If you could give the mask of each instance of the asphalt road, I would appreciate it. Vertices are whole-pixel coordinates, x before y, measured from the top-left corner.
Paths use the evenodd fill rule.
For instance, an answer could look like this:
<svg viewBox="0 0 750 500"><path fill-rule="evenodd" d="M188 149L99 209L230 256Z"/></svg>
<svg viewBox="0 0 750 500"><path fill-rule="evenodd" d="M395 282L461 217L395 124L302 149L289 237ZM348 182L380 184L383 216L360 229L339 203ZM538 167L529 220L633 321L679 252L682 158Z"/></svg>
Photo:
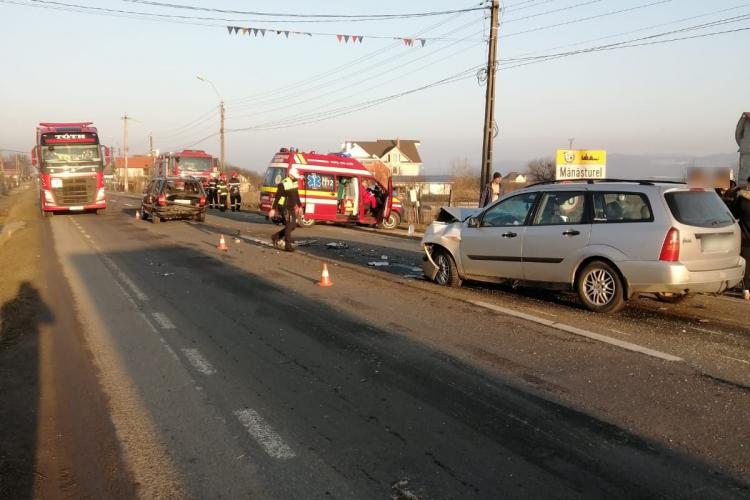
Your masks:
<svg viewBox="0 0 750 500"><path fill-rule="evenodd" d="M565 298L477 287L447 292L413 278L421 256L414 240L330 226L299 230L298 238L318 241L299 248L307 253L284 254L261 244L274 228L256 217L242 214L210 215L206 224L171 222L156 225L134 219L135 204L132 198L113 196L109 215L54 216L47 223L105 393L124 456L142 497L173 496L200 498L433 498L737 498L750 495L747 417L750 412L746 365L740 360L718 366L720 355L749 360L743 311L702 322L713 306L665 310L646 300L614 319L586 314ZM563 330L564 324L595 333L622 329L628 348ZM334 287L317 287L322 257L330 261ZM692 322L712 334L663 330ZM228 235L226 253L216 250L219 233ZM344 241L348 249L329 250L324 243ZM719 306L739 310L738 303L723 301ZM371 269L368 262L387 261L389 265Z"/></svg>

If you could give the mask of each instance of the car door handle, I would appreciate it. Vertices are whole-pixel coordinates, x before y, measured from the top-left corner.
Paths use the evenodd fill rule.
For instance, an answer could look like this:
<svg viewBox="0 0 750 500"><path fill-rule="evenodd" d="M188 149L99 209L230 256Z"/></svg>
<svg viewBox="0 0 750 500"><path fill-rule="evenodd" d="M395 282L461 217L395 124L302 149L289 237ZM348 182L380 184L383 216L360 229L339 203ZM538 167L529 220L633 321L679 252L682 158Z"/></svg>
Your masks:
<svg viewBox="0 0 750 500"><path fill-rule="evenodd" d="M567 230L562 233L565 236L575 236L580 235L580 231L571 229L569 230Z"/></svg>
<svg viewBox="0 0 750 500"><path fill-rule="evenodd" d="M517 235L517 233L513 232L507 232L500 235L504 238L515 238Z"/></svg>

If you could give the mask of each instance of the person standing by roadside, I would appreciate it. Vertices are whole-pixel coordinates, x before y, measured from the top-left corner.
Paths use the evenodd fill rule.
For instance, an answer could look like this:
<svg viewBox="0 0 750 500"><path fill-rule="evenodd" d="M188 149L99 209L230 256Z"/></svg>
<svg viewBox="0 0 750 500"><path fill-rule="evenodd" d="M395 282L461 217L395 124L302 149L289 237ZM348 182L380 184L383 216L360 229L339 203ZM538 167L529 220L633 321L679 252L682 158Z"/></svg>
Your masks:
<svg viewBox="0 0 750 500"><path fill-rule="evenodd" d="M289 171L288 175L278 184L273 204L271 209L268 215L271 220L275 217L277 210L283 219L284 223L284 228L272 235L272 243L275 248L283 235L285 244L285 251L290 252L294 250L293 246L292 233L296 227L297 223L297 218L301 212L301 202L298 190L298 180L299 174L296 167L292 167Z"/></svg>
<svg viewBox="0 0 750 500"><path fill-rule="evenodd" d="M209 202L209 208L213 209L217 208L217 176L212 175L209 181L207 190Z"/></svg>
<svg viewBox="0 0 750 500"><path fill-rule="evenodd" d="M226 178L226 174L222 173L217 184L216 188L218 201L218 207L222 212L226 210L228 201L228 188Z"/></svg>
<svg viewBox="0 0 750 500"><path fill-rule="evenodd" d="M738 191L734 204L735 208L734 215L738 218L738 222L741 230L741 250L740 254L746 261L746 265L744 277L742 283L743 293L743 297L746 301L750 301L750 178L747 179L748 184L742 189Z"/></svg>
<svg viewBox="0 0 750 500"><path fill-rule="evenodd" d="M480 198L479 207L484 207L489 205L500 197L502 177L499 172L495 172L493 175L492 181L486 184L483 190Z"/></svg>
<svg viewBox="0 0 750 500"><path fill-rule="evenodd" d="M240 186L240 182L237 172L233 172L231 177L228 183L229 190L231 211L235 212L239 212L241 204Z"/></svg>

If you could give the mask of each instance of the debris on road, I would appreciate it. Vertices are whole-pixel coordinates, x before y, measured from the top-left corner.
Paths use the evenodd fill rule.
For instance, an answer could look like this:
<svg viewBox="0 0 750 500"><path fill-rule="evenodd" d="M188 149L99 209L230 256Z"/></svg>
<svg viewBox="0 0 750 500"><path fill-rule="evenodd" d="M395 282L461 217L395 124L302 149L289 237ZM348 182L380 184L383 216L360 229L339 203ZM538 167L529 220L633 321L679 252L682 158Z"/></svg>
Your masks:
<svg viewBox="0 0 750 500"><path fill-rule="evenodd" d="M305 246L309 246L314 244L317 243L317 240L301 240L294 243L294 246L300 247Z"/></svg>
<svg viewBox="0 0 750 500"><path fill-rule="evenodd" d="M378 267L385 266L389 266L389 262L381 261L370 261L372 262L368 262L368 266Z"/></svg>
<svg viewBox="0 0 750 500"><path fill-rule="evenodd" d="M381 259L384 260L388 260L389 257L386 255L381 255Z"/></svg>
<svg viewBox="0 0 750 500"><path fill-rule="evenodd" d="M325 248L332 249L348 249L349 245L342 241L327 243Z"/></svg>

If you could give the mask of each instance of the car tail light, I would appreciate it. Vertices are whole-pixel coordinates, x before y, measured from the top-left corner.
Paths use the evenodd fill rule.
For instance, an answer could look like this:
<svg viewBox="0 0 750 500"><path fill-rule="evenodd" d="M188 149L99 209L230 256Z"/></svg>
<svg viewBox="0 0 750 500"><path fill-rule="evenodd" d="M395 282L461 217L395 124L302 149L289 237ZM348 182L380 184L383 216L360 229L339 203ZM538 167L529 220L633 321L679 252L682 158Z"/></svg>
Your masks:
<svg viewBox="0 0 750 500"><path fill-rule="evenodd" d="M166 206L166 197L164 194L160 194L158 197L158 198L157 202L159 206Z"/></svg>
<svg viewBox="0 0 750 500"><path fill-rule="evenodd" d="M201 196L199 200L199 204L201 207L205 206L206 202L206 200L205 196Z"/></svg>
<svg viewBox="0 0 750 500"><path fill-rule="evenodd" d="M680 237L679 230L675 228L670 228L665 238L661 251L659 259L660 261L675 262L679 260L680 248Z"/></svg>

